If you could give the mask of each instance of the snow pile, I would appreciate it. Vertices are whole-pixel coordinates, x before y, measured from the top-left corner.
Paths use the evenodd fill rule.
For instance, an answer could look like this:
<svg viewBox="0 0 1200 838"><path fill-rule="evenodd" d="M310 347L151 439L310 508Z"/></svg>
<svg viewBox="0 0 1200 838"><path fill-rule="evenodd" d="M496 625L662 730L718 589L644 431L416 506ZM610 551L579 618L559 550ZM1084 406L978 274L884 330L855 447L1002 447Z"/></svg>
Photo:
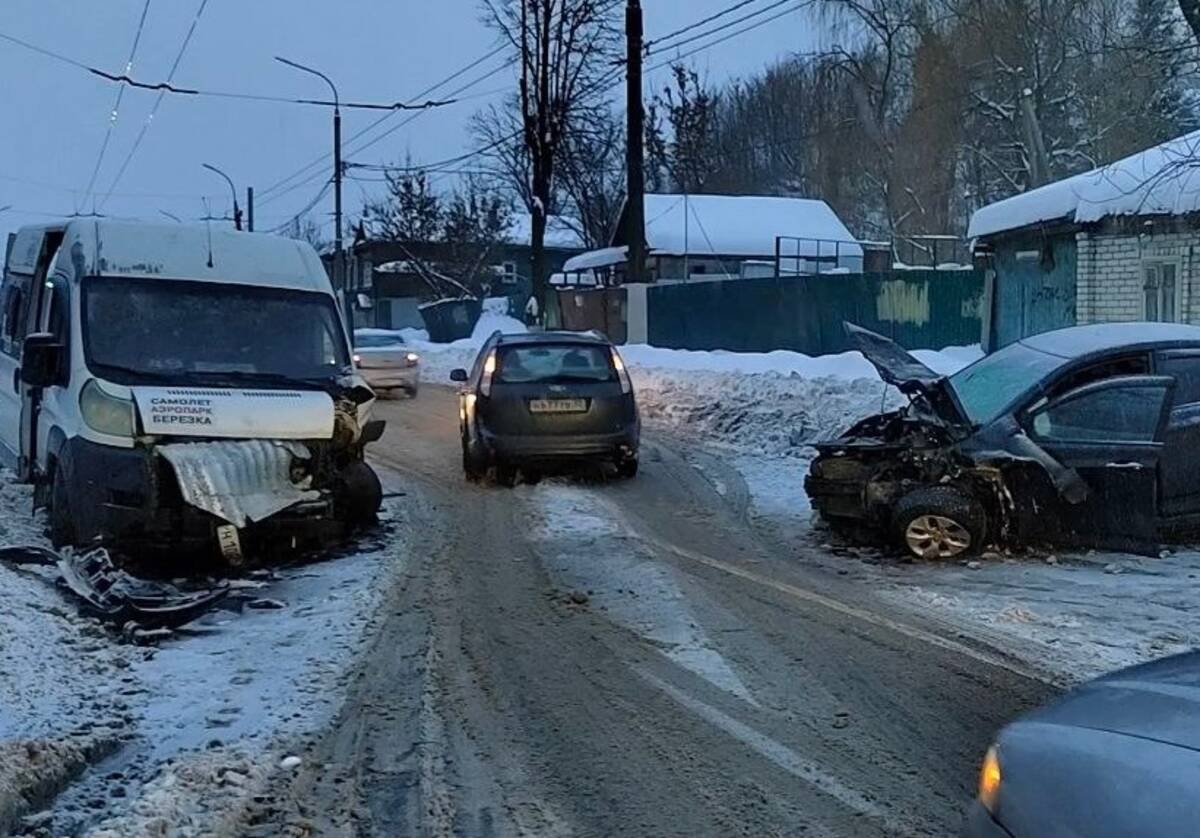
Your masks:
<svg viewBox="0 0 1200 838"><path fill-rule="evenodd" d="M648 346L630 346L620 349L629 364L644 421L703 438L707 443L773 456L804 454L811 443L836 437L857 419L904 404L903 396L881 382L873 366L858 352L816 357L785 351L765 353L703 352L661 349ZM938 373L951 374L982 355L978 347L951 347L939 352L920 350L913 354Z"/></svg>
<svg viewBox="0 0 1200 838"><path fill-rule="evenodd" d="M650 424L702 436L707 442L752 452L785 455L799 453L810 443L835 436L857 419L904 403L898 392L882 384L873 366L858 352L815 357L789 351L750 353L665 349L642 344L618 347L631 372L643 420ZM422 356L422 381L447 385L452 368L470 368L482 343L497 329L507 333L526 333L525 325L494 310L486 310L472 337L449 344L430 344L423 333L407 329L406 338ZM913 354L937 373L950 374L982 356L979 346L950 347L940 351L918 350Z"/></svg>
<svg viewBox="0 0 1200 838"><path fill-rule="evenodd" d="M253 793L264 786L268 775L265 759L256 760L221 748L189 756L167 767L161 775L143 787L139 796L122 815L108 818L86 834L91 838L118 838L131 835L235 835L244 833L243 813Z"/></svg>
<svg viewBox="0 0 1200 838"><path fill-rule="evenodd" d="M126 705L116 692L128 679L129 656L110 640L107 631L96 621L80 617L74 604L63 597L55 587L56 571L36 565L18 566L0 563L0 587L6 599L0 616L0 742L54 736L87 725L118 724ZM15 484L9 471L0 473L0 534L5 545L50 546L39 523L33 518L31 488Z"/></svg>
<svg viewBox="0 0 1200 838"><path fill-rule="evenodd" d="M700 439L709 444L774 456L802 455L811 443L835 437L859 418L902 403L902 397L877 379L833 377L807 378L799 374L717 372L697 370L684 371L658 367L647 368L630 366L643 420Z"/></svg>

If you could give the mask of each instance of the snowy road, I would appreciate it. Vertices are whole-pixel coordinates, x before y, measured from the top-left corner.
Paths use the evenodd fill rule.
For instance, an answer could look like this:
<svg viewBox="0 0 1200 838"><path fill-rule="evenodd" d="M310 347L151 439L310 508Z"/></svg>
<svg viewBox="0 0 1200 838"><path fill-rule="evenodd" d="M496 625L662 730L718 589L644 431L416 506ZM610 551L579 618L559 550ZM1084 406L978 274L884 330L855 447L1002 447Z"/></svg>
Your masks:
<svg viewBox="0 0 1200 838"><path fill-rule="evenodd" d="M465 484L459 470L456 405L446 389L429 386L417 400L384 404L390 430L374 457L407 479L410 560L383 593L380 627L332 724L298 748L305 761L297 772L278 777L251 815L252 834L443 835L946 835L956 830L982 752L999 725L1053 692L1018 663L874 598L872 592L800 559L798 547L756 530L748 512L749 492L736 471L715 458L702 459L666 437L647 436L641 477L631 483L562 478L511 490Z"/></svg>

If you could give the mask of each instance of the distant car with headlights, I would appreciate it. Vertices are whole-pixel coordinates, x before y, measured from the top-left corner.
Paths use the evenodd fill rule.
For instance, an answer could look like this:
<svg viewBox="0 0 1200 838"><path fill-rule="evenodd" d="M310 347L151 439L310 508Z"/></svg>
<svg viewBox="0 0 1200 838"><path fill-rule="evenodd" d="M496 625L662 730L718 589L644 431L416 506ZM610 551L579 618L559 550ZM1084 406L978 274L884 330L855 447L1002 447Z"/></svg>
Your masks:
<svg viewBox="0 0 1200 838"><path fill-rule="evenodd" d="M599 333L550 332L510 335L495 333L483 346L470 370L455 369L450 378L460 384L460 424L464 472L469 480L479 480L493 467L498 484L512 485L519 469L532 474L546 468L585 462L611 463L623 477L637 475L640 422L630 377L616 348Z"/></svg>
<svg viewBox="0 0 1200 838"><path fill-rule="evenodd" d="M363 328L354 330L354 361L357 368L372 388L379 394L390 394L401 391L414 398L419 389L419 357L397 331Z"/></svg>
<svg viewBox="0 0 1200 838"><path fill-rule="evenodd" d="M984 759L976 801L971 805L962 834L966 838L1163 838L1200 833L1200 652L1191 652L1108 674L1078 688L1060 700L1005 727Z"/></svg>

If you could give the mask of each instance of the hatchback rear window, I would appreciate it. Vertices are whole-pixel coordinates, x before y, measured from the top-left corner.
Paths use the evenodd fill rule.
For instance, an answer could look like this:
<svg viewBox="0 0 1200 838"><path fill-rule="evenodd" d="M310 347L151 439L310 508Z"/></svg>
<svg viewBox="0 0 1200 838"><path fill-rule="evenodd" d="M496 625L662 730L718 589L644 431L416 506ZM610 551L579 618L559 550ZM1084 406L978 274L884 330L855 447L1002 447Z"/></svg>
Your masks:
<svg viewBox="0 0 1200 838"><path fill-rule="evenodd" d="M611 361L611 354L604 347L565 344L502 348L498 359L497 380L506 383L527 383L553 381L582 381L595 382L616 381L616 374Z"/></svg>

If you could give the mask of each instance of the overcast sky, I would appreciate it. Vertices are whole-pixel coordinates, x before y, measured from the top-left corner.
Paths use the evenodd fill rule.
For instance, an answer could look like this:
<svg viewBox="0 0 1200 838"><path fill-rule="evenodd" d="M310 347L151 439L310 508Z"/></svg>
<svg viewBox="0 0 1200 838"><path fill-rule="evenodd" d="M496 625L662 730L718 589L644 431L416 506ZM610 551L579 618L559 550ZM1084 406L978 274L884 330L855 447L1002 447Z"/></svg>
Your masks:
<svg viewBox="0 0 1200 838"><path fill-rule="evenodd" d="M166 95L134 156L129 153L159 94L127 88L109 134L117 86L78 68L0 39L0 74L4 115L0 137L0 208L0 231L78 211L163 219L162 211L190 220L205 215L204 195L214 216L230 212L228 185L200 166L207 161L227 171L241 190L251 184L260 192L330 151L332 115L324 108L228 99ZM391 101L408 99L498 46L494 33L481 22L478 0L208 0L174 79L178 86L271 95L325 97L328 90L320 80L274 62L273 56L282 55L323 70L338 84L343 100ZM128 58L146 0L3 0L0 34L18 38L88 65L119 72ZM469 116L513 86L512 70L495 72L463 93L459 103L423 114L369 147L360 146L407 118L393 113L375 130L352 143L347 140L381 115L359 111L344 113L345 158L353 162L433 161L459 154L476 145L466 129ZM713 81L752 74L782 55L812 48L816 40L811 20L798 11L687 59ZM150 82L165 79L203 0L151 0L130 75ZM329 173L328 163L258 201L257 227L263 230L286 220L316 197ZM646 39L667 33L735 4L733 0L644 0ZM446 88L485 76L505 60L500 54ZM358 210L363 186L346 183L346 212ZM315 206L313 216L324 222L332 211L331 194ZM725 21L770 5L774 0L755 0ZM647 78L647 90L663 86L665 69ZM100 159L92 194L86 189ZM124 175L114 184L119 168L129 159Z"/></svg>

